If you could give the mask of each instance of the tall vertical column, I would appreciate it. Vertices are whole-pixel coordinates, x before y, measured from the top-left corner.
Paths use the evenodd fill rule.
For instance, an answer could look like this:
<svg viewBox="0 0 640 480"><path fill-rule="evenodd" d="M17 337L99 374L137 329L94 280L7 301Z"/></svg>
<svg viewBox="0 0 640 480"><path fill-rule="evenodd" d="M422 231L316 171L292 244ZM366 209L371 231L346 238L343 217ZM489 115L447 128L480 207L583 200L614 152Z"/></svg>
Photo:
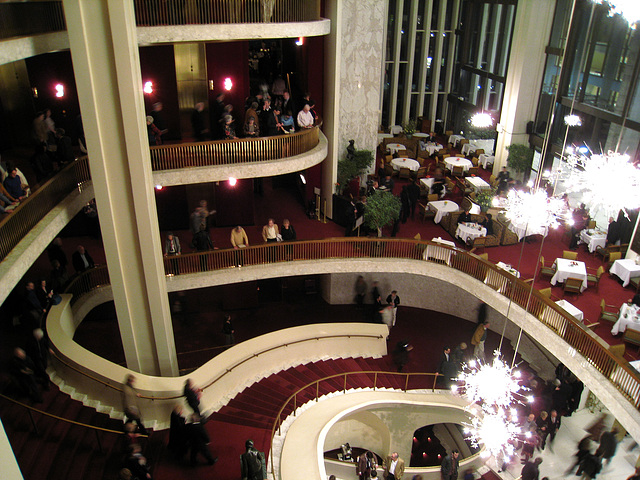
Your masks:
<svg viewBox="0 0 640 480"><path fill-rule="evenodd" d="M89 160L117 314L127 365L132 370L151 375L174 376L178 374L177 361L165 280L147 136L133 2L118 0L91 2L83 0L63 0L77 88L89 155Z"/></svg>
<svg viewBox="0 0 640 480"><path fill-rule="evenodd" d="M494 169L495 173L505 164L508 153L505 146L515 143L528 144L528 134L526 134L526 124L535 118L546 58L545 49L548 44L555 6L555 0L541 0L534 2L518 2L506 80L505 90L500 120L499 136L495 148L496 158Z"/></svg>
<svg viewBox="0 0 640 480"><path fill-rule="evenodd" d="M373 150L377 149L377 136L381 88L380 78L382 74L384 30L383 26L386 19L387 2L376 0L330 0L325 5L325 14L331 21L331 34L325 37L324 130L329 142L328 154L323 164L322 196L327 199L327 214L331 216L332 206L332 195L337 175L337 161L344 157L346 147L350 139L354 139L356 148Z"/></svg>

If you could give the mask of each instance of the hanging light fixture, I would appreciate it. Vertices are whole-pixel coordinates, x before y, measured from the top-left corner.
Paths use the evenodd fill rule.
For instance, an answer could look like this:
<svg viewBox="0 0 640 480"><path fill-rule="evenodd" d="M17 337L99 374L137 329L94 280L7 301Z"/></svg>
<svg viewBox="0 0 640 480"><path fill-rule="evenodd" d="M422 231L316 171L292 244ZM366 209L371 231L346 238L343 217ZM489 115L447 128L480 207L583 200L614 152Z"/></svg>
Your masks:
<svg viewBox="0 0 640 480"><path fill-rule="evenodd" d="M572 173L566 181L567 191L578 193L582 193L584 202L589 205L593 213L601 212L607 216L616 216L620 210L626 211L640 207L640 170L631 163L629 155L609 151L607 154L594 154L589 157L585 155L569 155L568 162L572 167Z"/></svg>
<svg viewBox="0 0 640 480"><path fill-rule="evenodd" d="M507 461L514 453L515 437L521 432L516 422L517 416L515 405L519 403L525 403L524 388L519 384L520 372L507 365L502 359L499 350L495 350L493 360L487 364L473 360L463 366L463 370L458 379L462 385L453 388L458 392L468 398L472 403L466 409L473 412L471 423L465 425L464 431L474 446L484 445L485 449L484 455L503 456Z"/></svg>
<svg viewBox="0 0 640 480"><path fill-rule="evenodd" d="M480 112L475 114L471 117L470 122L473 127L480 128L487 128L493 126L493 119L489 114L484 112Z"/></svg>
<svg viewBox="0 0 640 480"><path fill-rule="evenodd" d="M581 126L581 118L577 115L573 114L569 114L564 117L564 121L567 126L572 127Z"/></svg>
<svg viewBox="0 0 640 480"><path fill-rule="evenodd" d="M632 28L635 28L635 24L640 20L640 3L636 0L594 0L595 3L599 4L603 4L609 8L609 15L612 16L617 14L623 17L629 23Z"/></svg>
<svg viewBox="0 0 640 480"><path fill-rule="evenodd" d="M564 203L561 199L554 197L548 197L546 192L542 189L538 189L531 192L526 192L512 189L507 196L506 209L505 216L513 223L517 225L526 226L526 230L536 231L545 230L559 226L559 220L562 216L564 211Z"/></svg>

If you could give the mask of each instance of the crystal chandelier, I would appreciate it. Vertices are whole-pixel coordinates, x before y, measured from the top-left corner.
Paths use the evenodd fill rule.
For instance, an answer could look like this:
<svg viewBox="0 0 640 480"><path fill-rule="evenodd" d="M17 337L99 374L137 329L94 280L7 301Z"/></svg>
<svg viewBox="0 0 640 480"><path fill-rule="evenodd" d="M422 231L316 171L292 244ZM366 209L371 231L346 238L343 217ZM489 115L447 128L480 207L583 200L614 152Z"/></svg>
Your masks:
<svg viewBox="0 0 640 480"><path fill-rule="evenodd" d="M567 126L572 127L581 126L581 119L578 115L572 114L564 116L564 121Z"/></svg>
<svg viewBox="0 0 640 480"><path fill-rule="evenodd" d="M480 363L474 360L464 365L463 370L458 379L461 383L461 387L453 387L454 390L467 397L473 403L468 407L469 411L475 410L471 423L466 425L464 432L475 446L485 445L485 455L503 456L507 461L514 453L514 444L520 429L516 422L517 413L513 405L524 401L523 387L519 384L520 372L512 369L501 359L500 352L495 350L493 360L489 363Z"/></svg>
<svg viewBox="0 0 640 480"><path fill-rule="evenodd" d="M569 155L568 163L572 170L571 174L566 181L567 190L571 192L582 193L584 202L589 205L593 213L602 212L607 216L616 216L620 210L626 211L640 207L640 170L631 163L628 155L616 153L611 151L606 154L595 154L590 157L573 155Z"/></svg>
<svg viewBox="0 0 640 480"><path fill-rule="evenodd" d="M634 29L635 27L635 23L640 21L640 3L636 0L593 0L598 4L603 4L609 7L609 15L612 16L618 14L625 18Z"/></svg>
<svg viewBox="0 0 640 480"><path fill-rule="evenodd" d="M561 199L553 197L549 198L544 190L540 189L530 192L525 192L512 189L507 196L507 200L505 216L513 223L521 225L527 225L528 229L535 230L543 228L556 228L559 224L558 219L561 217L564 209L564 204Z"/></svg>
<svg viewBox="0 0 640 480"><path fill-rule="evenodd" d="M471 117L470 122L473 127L480 128L487 128L493 126L493 120L491 116L487 113L476 113Z"/></svg>

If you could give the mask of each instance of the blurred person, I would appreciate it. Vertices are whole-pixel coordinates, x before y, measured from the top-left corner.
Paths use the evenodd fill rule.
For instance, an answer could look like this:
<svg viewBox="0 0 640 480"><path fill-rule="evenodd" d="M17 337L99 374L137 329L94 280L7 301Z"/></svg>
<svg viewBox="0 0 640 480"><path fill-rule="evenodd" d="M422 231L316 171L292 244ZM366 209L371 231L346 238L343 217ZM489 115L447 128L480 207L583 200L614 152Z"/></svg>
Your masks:
<svg viewBox="0 0 640 480"><path fill-rule="evenodd" d="M370 480L372 472L376 469L377 466L374 454L370 451L363 452L358 458L356 465L356 472L360 480Z"/></svg>
<svg viewBox="0 0 640 480"><path fill-rule="evenodd" d="M200 398L202 394L202 390L194 384L189 377L185 382L183 390L183 395L185 398L187 403L194 413L201 417L200 407Z"/></svg>
<svg viewBox="0 0 640 480"><path fill-rule="evenodd" d="M362 275L358 275L355 285L355 289L356 293L355 298L357 305L361 306L363 305L367 289L367 284Z"/></svg>
<svg viewBox="0 0 640 480"><path fill-rule="evenodd" d="M483 362L486 360L484 347L488 332L489 325L491 324L486 320L479 325L476 329L472 338L471 343L474 347L474 351L473 354L475 358Z"/></svg>
<svg viewBox="0 0 640 480"><path fill-rule="evenodd" d="M10 363L10 371L22 393L26 395L35 403L42 403L43 399L39 388L38 388L36 376L35 372L36 368L31 358L28 357L23 349L19 348L15 348Z"/></svg>
<svg viewBox="0 0 640 480"><path fill-rule="evenodd" d="M27 193L25 189L25 185L23 181L17 172L17 168L13 167L8 167L8 174L3 183L4 187L9 195L15 199L22 201L27 197Z"/></svg>
<svg viewBox="0 0 640 480"><path fill-rule="evenodd" d="M198 102L194 107L194 109L191 115L191 124L195 141L198 142L202 142L206 140L206 134L210 131L206 128L205 119L204 109L205 105L201 102Z"/></svg>
<svg viewBox="0 0 640 480"><path fill-rule="evenodd" d="M176 405L171 414L168 448L178 460L182 459L188 449L186 434L185 430L186 420L183 414L183 409L182 405Z"/></svg>
<svg viewBox="0 0 640 480"><path fill-rule="evenodd" d="M607 465L610 463L611 459L615 454L617 449L618 443L617 436L618 432L616 428L614 428L610 431L604 432L601 436L599 448L595 451L596 456L602 457Z"/></svg>
<svg viewBox="0 0 640 480"><path fill-rule="evenodd" d="M394 363L395 363L398 372L402 372L403 369L406 364L409 363L410 358L410 353L413 349L413 345L412 347L406 339L401 341L397 342L396 346L392 354Z"/></svg>
<svg viewBox="0 0 640 480"><path fill-rule="evenodd" d="M542 459L538 456L533 462L527 461L524 465L521 472L521 480L539 480L539 466L542 462Z"/></svg>
<svg viewBox="0 0 640 480"><path fill-rule="evenodd" d="M235 344L235 335L234 337L235 331L233 325L231 321L231 317L229 314L225 314L225 320L222 328L222 332L225 338L225 345L231 345Z"/></svg>
<svg viewBox="0 0 640 480"><path fill-rule="evenodd" d="M196 466L198 454L202 455L207 461L208 465L213 465L218 461L218 457L213 457L209 449L208 445L210 442L209 436L206 431L202 423L200 416L194 413L191 417L191 422L186 424L185 429L186 434L190 448L190 462L192 466Z"/></svg>
<svg viewBox="0 0 640 480"><path fill-rule="evenodd" d="M72 256L72 263L77 273L81 273L87 270L95 267L95 263L90 255L86 250L84 246L78 245L76 250Z"/></svg>
<svg viewBox="0 0 640 480"><path fill-rule="evenodd" d="M123 410L125 414L125 420L134 422L137 424L141 434L146 435L147 431L142 422L138 399L142 396L136 389L135 386L136 379L134 375L130 374L125 377L125 382L122 389L122 394Z"/></svg>
<svg viewBox="0 0 640 480"><path fill-rule="evenodd" d="M441 474L443 480L457 480L458 476L459 462L458 458L459 456L459 451L455 448L451 453L445 456L442 462L441 467Z"/></svg>

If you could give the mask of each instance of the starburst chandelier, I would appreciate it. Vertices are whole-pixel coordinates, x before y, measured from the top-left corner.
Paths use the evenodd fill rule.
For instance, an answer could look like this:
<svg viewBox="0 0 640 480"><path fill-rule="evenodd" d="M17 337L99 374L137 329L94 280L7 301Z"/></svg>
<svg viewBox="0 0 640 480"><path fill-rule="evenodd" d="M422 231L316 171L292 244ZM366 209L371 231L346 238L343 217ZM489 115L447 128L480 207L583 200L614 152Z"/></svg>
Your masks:
<svg viewBox="0 0 640 480"><path fill-rule="evenodd" d="M463 366L463 370L458 379L462 385L452 388L457 392L465 396L472 402L467 409L474 412L473 418L470 424L466 424L464 432L475 446L485 445L485 455L503 456L506 460L514 454L514 444L520 429L516 422L517 414L514 405L518 403L523 403L525 399L523 386L519 385L520 371L515 371L506 364L500 356L500 352L496 349L492 361L488 363L483 363L473 360Z"/></svg>
<svg viewBox="0 0 640 480"><path fill-rule="evenodd" d="M481 112L483 113L477 113L472 116L470 120L471 125L476 128L487 128L493 126L493 120L491 116L487 113Z"/></svg>
<svg viewBox="0 0 640 480"><path fill-rule="evenodd" d="M573 114L569 114L564 117L564 121L567 126L572 127L581 126L581 118L577 115Z"/></svg>
<svg viewBox="0 0 640 480"><path fill-rule="evenodd" d="M632 28L635 28L635 23L640 21L640 3L636 0L592 0L598 4L603 4L609 8L609 15L612 16L618 14L627 20Z"/></svg>
<svg viewBox="0 0 640 480"><path fill-rule="evenodd" d="M574 169L566 182L567 190L569 191L583 194L583 201L590 206L591 212L596 213L601 212L608 216L615 216L621 210L625 211L640 207L640 170L631 163L629 155L612 152L605 154L593 154L590 158L583 155L577 159L571 160L572 156L567 157Z"/></svg>
<svg viewBox="0 0 640 480"><path fill-rule="evenodd" d="M553 197L548 197L545 191L540 189L530 192L526 192L512 189L507 196L506 210L505 215L512 223L522 225L527 225L529 230L535 231L540 229L553 228L557 227L564 210L564 204L561 199Z"/></svg>

